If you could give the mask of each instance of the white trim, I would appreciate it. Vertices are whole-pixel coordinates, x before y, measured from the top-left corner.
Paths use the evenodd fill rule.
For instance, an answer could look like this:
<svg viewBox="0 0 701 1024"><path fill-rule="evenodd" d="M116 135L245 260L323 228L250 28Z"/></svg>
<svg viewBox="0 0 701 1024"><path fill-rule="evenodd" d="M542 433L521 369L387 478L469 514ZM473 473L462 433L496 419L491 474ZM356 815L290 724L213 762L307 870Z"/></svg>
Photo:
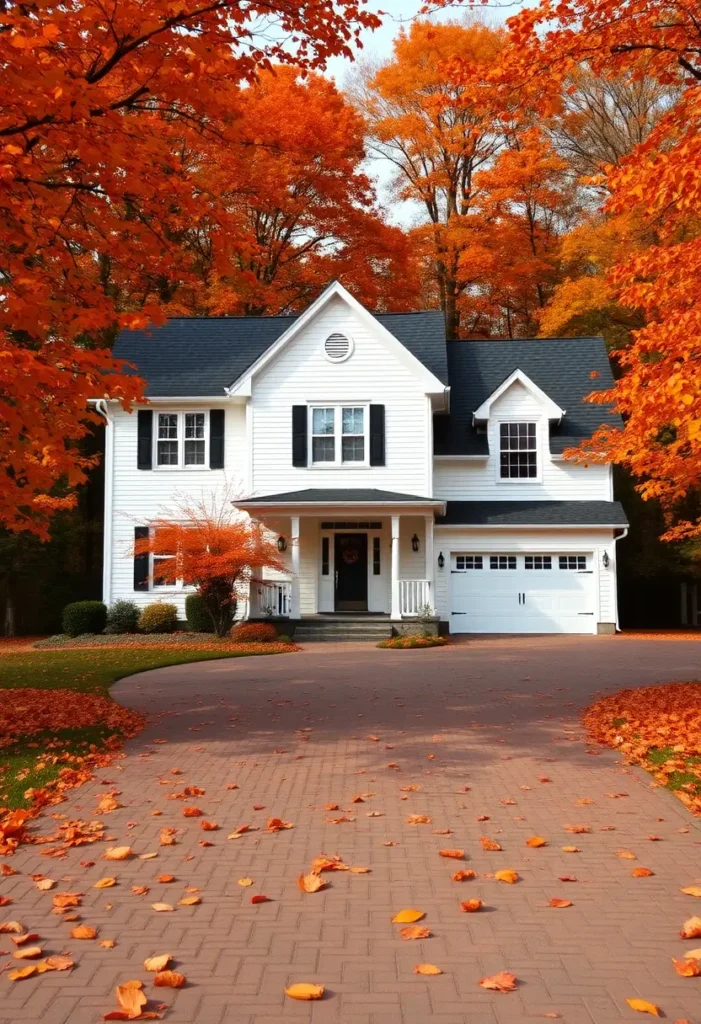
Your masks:
<svg viewBox="0 0 701 1024"><path fill-rule="evenodd" d="M491 406L517 381L523 385L544 408L547 413L548 419L561 420L567 412L561 408L521 370L517 368L502 383L473 413L473 420L489 420Z"/></svg>
<svg viewBox="0 0 701 1024"><path fill-rule="evenodd" d="M495 472L495 482L498 485L543 483L543 435L541 419L533 416L527 417L514 415L501 418L496 422L497 432L496 440L497 446ZM534 452L536 457L536 476L519 477L503 476L501 472L501 457L502 453L518 452L520 449L501 449L501 425L522 424L526 426L535 425L535 441L534 448L522 449L525 452Z"/></svg>
<svg viewBox="0 0 701 1024"><path fill-rule="evenodd" d="M333 331L324 339L323 348L323 355L331 364L339 364L344 362L352 356L355 345L353 337L349 334L343 331ZM342 356L335 358L330 355L326 347L329 340L334 337L339 337L344 339L348 344L348 349Z"/></svg>
<svg viewBox="0 0 701 1024"><path fill-rule="evenodd" d="M154 472L177 471L210 470L210 409L201 409L189 411L166 409L156 411L153 435L152 466ZM171 416L177 417L177 434L176 438L178 459L177 463L158 464L158 450L159 441L168 441L168 438L159 439L159 416ZM204 459L202 463L185 464L185 445L187 440L199 440L204 441ZM194 438L186 439L185 434L186 424L185 420L187 415L204 415L204 436L200 438Z"/></svg>
<svg viewBox="0 0 701 1024"><path fill-rule="evenodd" d="M307 435L309 440L307 458L307 468L314 469L365 469L370 467L369 455L370 439L369 421L370 417L369 404L358 402L352 403L348 401L339 404L318 402L308 404L307 421ZM313 418L315 409L334 409L334 430L333 435L313 434ZM343 412L347 409L361 409L363 413L363 433L355 435L343 434ZM334 459L329 461L314 461L313 453L315 437L333 437L334 443ZM364 458L360 460L352 460L344 461L342 453L344 437L362 437Z"/></svg>
<svg viewBox="0 0 701 1024"><path fill-rule="evenodd" d="M227 395L242 394L251 395L251 382L254 376L266 367L309 323L333 298L337 297L343 300L357 317L377 336L388 344L398 357L422 383L427 393L444 396L446 385L437 378L388 330L336 280L326 289L264 353L241 375L226 388Z"/></svg>
<svg viewBox="0 0 701 1024"><path fill-rule="evenodd" d="M106 420L105 453L104 508L103 547L103 601L108 607L112 602L111 598L113 547L113 514L114 492L114 442L115 432L114 421L109 414L106 399L95 400L96 411Z"/></svg>

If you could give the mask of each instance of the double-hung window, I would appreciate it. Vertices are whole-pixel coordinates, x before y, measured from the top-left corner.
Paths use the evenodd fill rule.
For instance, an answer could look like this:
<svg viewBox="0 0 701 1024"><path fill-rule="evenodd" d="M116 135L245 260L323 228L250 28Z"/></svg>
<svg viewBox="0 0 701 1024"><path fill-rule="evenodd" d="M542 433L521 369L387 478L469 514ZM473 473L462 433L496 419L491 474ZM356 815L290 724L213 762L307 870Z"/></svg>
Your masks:
<svg viewBox="0 0 701 1024"><path fill-rule="evenodd" d="M156 448L156 457L155 462L157 467L203 467L207 465L207 412L202 412L157 413Z"/></svg>
<svg viewBox="0 0 701 1024"><path fill-rule="evenodd" d="M159 531L156 530L154 536L154 550L151 556L152 561L151 576L153 589L172 589L182 587L182 580L177 580L177 561L176 552L168 548L166 544L159 545Z"/></svg>
<svg viewBox="0 0 701 1024"><path fill-rule="evenodd" d="M537 431L536 422L503 422L499 424L500 430L500 478L505 479L535 479L538 475Z"/></svg>
<svg viewBox="0 0 701 1024"><path fill-rule="evenodd" d="M311 464L316 465L368 465L368 440L367 436L368 414L366 406L315 406L310 409L311 421Z"/></svg>

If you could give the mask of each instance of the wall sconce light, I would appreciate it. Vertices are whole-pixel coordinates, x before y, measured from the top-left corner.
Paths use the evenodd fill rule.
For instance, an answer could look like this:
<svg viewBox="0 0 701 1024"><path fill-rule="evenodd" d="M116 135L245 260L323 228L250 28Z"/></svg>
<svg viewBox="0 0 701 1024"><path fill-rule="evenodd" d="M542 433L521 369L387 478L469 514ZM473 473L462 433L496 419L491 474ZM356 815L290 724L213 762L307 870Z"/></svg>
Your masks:
<svg viewBox="0 0 701 1024"><path fill-rule="evenodd" d="M413 551L418 553L420 544L418 534L413 534L411 542Z"/></svg>
<svg viewBox="0 0 701 1024"><path fill-rule="evenodd" d="M443 569L445 564L445 560L442 552L441 550L438 557L437 562L439 569Z"/></svg>
<svg viewBox="0 0 701 1024"><path fill-rule="evenodd" d="M604 552L602 559L603 568L608 569L610 565L610 558L608 552Z"/></svg>
<svg viewBox="0 0 701 1024"><path fill-rule="evenodd" d="M277 542L278 551L283 552L287 549L287 539L283 536L279 536Z"/></svg>

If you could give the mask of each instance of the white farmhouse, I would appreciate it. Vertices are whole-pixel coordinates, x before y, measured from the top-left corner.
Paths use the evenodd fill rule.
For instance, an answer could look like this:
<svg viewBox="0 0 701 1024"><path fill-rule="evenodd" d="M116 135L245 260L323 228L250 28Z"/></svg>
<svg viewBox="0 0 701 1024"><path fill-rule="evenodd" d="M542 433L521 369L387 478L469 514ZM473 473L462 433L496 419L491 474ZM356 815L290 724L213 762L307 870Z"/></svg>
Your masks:
<svg viewBox="0 0 701 1024"><path fill-rule="evenodd" d="M254 586L242 612L251 617L288 617L300 636L401 631L430 615L450 633L611 633L617 625L616 541L627 530L626 516L613 494L611 466L565 462L562 451L589 436L611 411L583 400L595 388L611 386L611 371L602 338L446 341L442 315L437 311L372 315L336 282L299 317L176 318L148 332L122 332L114 354L132 362L148 383L148 405L128 414L115 402L100 403L107 418L104 601L128 599L144 605L162 597L184 611L185 589L159 585L157 556L134 558L134 541L185 492L199 499L233 484L242 498L235 503L280 536L289 572Z"/></svg>

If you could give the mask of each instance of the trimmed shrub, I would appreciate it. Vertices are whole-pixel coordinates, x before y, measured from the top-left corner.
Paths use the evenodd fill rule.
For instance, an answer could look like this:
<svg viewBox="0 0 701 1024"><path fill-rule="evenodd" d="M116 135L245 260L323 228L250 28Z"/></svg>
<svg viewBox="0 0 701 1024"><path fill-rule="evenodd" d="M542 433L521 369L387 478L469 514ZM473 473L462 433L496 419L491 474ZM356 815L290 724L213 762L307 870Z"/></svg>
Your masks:
<svg viewBox="0 0 701 1024"><path fill-rule="evenodd" d="M100 601L80 601L65 605L63 612L63 632L69 636L73 637L85 634L95 634L102 633L106 624L107 609L104 603Z"/></svg>
<svg viewBox="0 0 701 1024"><path fill-rule="evenodd" d="M437 636L430 636L408 635L406 636L397 636L390 639L381 641L376 645L378 648L393 649L420 649L445 646L449 643L445 637Z"/></svg>
<svg viewBox="0 0 701 1024"><path fill-rule="evenodd" d="M138 624L140 632L149 633L173 633L177 627L177 609L175 605L159 601L147 606L141 613Z"/></svg>
<svg viewBox="0 0 701 1024"><path fill-rule="evenodd" d="M107 624L105 629L105 633L110 634L132 634L137 632L138 625L140 614L140 609L134 602L123 600L114 603L107 611Z"/></svg>
<svg viewBox="0 0 701 1024"><path fill-rule="evenodd" d="M207 609L203 598L198 594L191 594L186 597L185 606L185 610L187 626L190 631L202 633L214 633L214 627L212 619Z"/></svg>
<svg viewBox="0 0 701 1024"><path fill-rule="evenodd" d="M231 631L231 638L236 642L248 643L246 642L257 643L276 642L278 639L277 631L274 625L270 623L260 622L243 622L236 625Z"/></svg>

